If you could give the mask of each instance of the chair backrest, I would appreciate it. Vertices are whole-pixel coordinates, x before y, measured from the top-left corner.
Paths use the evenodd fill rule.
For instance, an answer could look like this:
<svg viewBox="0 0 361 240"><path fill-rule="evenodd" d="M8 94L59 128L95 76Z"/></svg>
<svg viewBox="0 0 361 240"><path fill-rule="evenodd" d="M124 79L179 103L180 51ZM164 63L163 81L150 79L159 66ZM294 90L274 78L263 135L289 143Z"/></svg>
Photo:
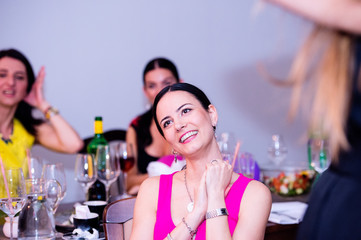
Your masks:
<svg viewBox="0 0 361 240"><path fill-rule="evenodd" d="M104 136L105 138L109 143L113 141L125 141L126 135L126 130L120 129L112 129L114 130L109 130L104 132ZM83 148L78 152L80 153L86 153L87 151L87 146L94 136L93 136L83 139L84 143L84 144Z"/></svg>
<svg viewBox="0 0 361 240"><path fill-rule="evenodd" d="M132 226L134 208L136 197L122 199L112 202L105 207L103 214L103 225L106 239L112 240L113 239L126 240L130 239L130 235Z"/></svg>

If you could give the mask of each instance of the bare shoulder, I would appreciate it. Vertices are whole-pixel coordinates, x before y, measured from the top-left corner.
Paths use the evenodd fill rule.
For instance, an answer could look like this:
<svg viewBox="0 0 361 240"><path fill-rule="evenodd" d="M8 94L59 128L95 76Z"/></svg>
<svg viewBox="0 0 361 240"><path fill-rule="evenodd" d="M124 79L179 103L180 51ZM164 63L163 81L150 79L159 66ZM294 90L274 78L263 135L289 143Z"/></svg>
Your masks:
<svg viewBox="0 0 361 240"><path fill-rule="evenodd" d="M271 197L271 193L267 186L266 186L261 182L255 180L251 180L253 181L250 181L245 191L245 194L249 195L249 197L254 198L262 198L264 202L265 199L266 200L271 202L272 201Z"/></svg>
<svg viewBox="0 0 361 240"><path fill-rule="evenodd" d="M150 196L154 196L156 192L157 194L159 190L159 185L160 177L158 176L154 176L156 177L150 177L144 180L141 185L140 188L138 195L138 197L142 197L143 194L147 195L151 193L152 195Z"/></svg>
<svg viewBox="0 0 361 240"><path fill-rule="evenodd" d="M158 176L159 177L154 177L148 178L144 180L140 187L137 197L135 207L135 214L137 217L137 213L144 214L148 211L153 213L156 211L157 207L158 198L159 186L159 181L160 177Z"/></svg>

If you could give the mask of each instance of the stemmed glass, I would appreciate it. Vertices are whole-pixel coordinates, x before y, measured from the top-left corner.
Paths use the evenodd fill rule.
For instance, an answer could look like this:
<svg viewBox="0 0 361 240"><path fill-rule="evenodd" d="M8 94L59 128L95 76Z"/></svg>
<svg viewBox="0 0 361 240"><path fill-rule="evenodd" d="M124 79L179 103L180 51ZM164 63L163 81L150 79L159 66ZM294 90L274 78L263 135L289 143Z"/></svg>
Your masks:
<svg viewBox="0 0 361 240"><path fill-rule="evenodd" d="M95 162L93 155L94 154L77 154L76 158L75 167L75 180L76 180L80 183L84 190L86 199L87 199L88 190L92 184L96 181L97 177L97 174Z"/></svg>
<svg viewBox="0 0 361 240"><path fill-rule="evenodd" d="M29 160L28 173L28 178L41 178L42 176L42 172L43 162L39 157L33 156L29 156L28 162Z"/></svg>
<svg viewBox="0 0 361 240"><path fill-rule="evenodd" d="M55 202L54 200L52 204L51 203L53 212L55 214L61 200L63 200L66 194L66 190L67 186L66 182L66 178L63 164L61 163L57 163L55 164L47 164L43 165L42 178L44 178L47 183L46 187L48 200L49 199L50 201L54 196ZM61 192L59 197L58 193L58 188L57 184L59 184L61 188ZM55 181L48 181L50 180L57 180Z"/></svg>
<svg viewBox="0 0 361 240"><path fill-rule="evenodd" d="M311 161L311 165L315 171L319 174L321 174L329 167L330 161L329 155L328 151L327 140L323 139L314 139L312 142L312 147L311 145L312 150Z"/></svg>
<svg viewBox="0 0 361 240"><path fill-rule="evenodd" d="M268 157L274 164L278 165L285 160L285 159L287 155L287 149L283 140L283 138L282 136L278 134L274 134L273 136L272 134L272 140L268 148Z"/></svg>
<svg viewBox="0 0 361 240"><path fill-rule="evenodd" d="M120 197L121 199L130 197L132 196L127 193L127 172L133 167L135 162L133 146L130 144L126 145L128 144L125 142L119 142L114 146L115 156L118 161L119 161L121 168L122 172L122 182L123 192L121 196Z"/></svg>
<svg viewBox="0 0 361 240"><path fill-rule="evenodd" d="M10 239L13 239L13 220L15 215L24 207L26 200L26 193L24 177L23 173L21 168L14 169L4 170L4 176L2 171L0 172L1 176L0 193L0 209L9 216L10 220Z"/></svg>
<svg viewBox="0 0 361 240"><path fill-rule="evenodd" d="M99 181L100 181L105 185L106 189L106 201L108 201L109 197L109 189L111 184L116 181L120 173L120 169L119 162L115 157L116 156L111 156L110 151L110 147L107 145L99 145L96 152L96 165L98 177Z"/></svg>

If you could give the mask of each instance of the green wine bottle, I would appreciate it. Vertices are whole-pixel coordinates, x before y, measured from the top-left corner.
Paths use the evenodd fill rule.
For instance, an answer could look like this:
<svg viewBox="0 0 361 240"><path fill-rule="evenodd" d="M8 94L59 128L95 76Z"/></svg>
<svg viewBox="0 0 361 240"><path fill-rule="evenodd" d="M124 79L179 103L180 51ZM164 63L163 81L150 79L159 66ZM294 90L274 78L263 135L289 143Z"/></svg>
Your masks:
<svg viewBox="0 0 361 240"><path fill-rule="evenodd" d="M103 145L108 145L108 143L104 136L103 132L103 128L102 117L98 116L95 117L94 126L94 137L91 141L87 146L87 152L91 154L96 155L97 147ZM88 195L88 200L106 200L106 192L105 185L97 179L95 183L89 188Z"/></svg>

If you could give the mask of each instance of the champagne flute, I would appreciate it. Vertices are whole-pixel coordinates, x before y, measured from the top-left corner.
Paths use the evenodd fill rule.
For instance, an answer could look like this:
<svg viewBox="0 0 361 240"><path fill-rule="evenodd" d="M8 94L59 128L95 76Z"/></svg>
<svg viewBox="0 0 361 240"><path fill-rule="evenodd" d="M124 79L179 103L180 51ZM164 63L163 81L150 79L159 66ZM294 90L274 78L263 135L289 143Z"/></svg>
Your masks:
<svg viewBox="0 0 361 240"><path fill-rule="evenodd" d="M111 184L116 181L120 173L120 169L119 162L116 158L115 156L110 154L110 149L108 145L100 145L97 147L96 158L96 163L98 178L105 186L106 188L106 201L110 200L109 199L109 189Z"/></svg>
<svg viewBox="0 0 361 240"><path fill-rule="evenodd" d="M59 200L55 201L52 207L54 215L55 213L61 200L63 200L66 194L66 190L67 186L66 182L66 178L63 164L61 163L57 163L53 164L46 164L43 166L42 177L43 178L47 181L52 180L56 180L61 187L61 191L60 195ZM51 190L51 186L47 185L47 191ZM56 184L54 184L52 188L56 191Z"/></svg>
<svg viewBox="0 0 361 240"><path fill-rule="evenodd" d="M312 143L312 154L311 165L316 172L320 175L321 174L329 167L330 163L327 140L323 139L314 139Z"/></svg>
<svg viewBox="0 0 361 240"><path fill-rule="evenodd" d="M1 174L0 193L0 209L9 216L10 220L10 239L13 239L13 220L15 215L24 207L26 200L26 193L24 176L21 168L13 168L0 173Z"/></svg>
<svg viewBox="0 0 361 240"><path fill-rule="evenodd" d="M75 167L75 180L77 180L81 185L85 193L86 200L87 198L88 191L91 185L95 182L97 178L97 174L95 162L93 155L94 154L77 154L76 158Z"/></svg>
<svg viewBox="0 0 361 240"><path fill-rule="evenodd" d="M132 196L127 193L127 173L134 165L135 161L134 156L134 152L132 144L128 144L128 146L126 142L120 142L115 145L115 155L120 164L121 168L122 178L122 182L123 192L121 196L120 195L120 199L127 198L131 197Z"/></svg>

